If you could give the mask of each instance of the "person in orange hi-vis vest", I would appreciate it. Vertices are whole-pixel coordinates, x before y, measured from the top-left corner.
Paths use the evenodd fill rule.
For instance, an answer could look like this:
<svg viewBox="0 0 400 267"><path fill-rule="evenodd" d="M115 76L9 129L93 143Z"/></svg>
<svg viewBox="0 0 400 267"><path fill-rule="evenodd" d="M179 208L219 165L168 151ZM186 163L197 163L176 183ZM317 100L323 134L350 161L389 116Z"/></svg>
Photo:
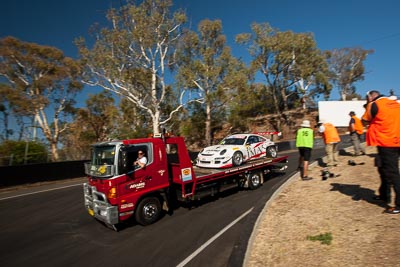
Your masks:
<svg viewBox="0 0 400 267"><path fill-rule="evenodd" d="M366 110L362 118L363 123L368 126L366 140L368 146L376 146L378 151L378 155L376 159L376 163L381 180L381 186L379 190L380 195L374 198L379 199L387 203L391 202L390 190L393 187L395 194L395 208L388 205L384 212L391 214L400 214L400 175L399 168L400 146L400 103L395 95L388 97L381 95L379 91L374 90L367 93L367 103L365 106Z"/></svg>
<svg viewBox="0 0 400 267"><path fill-rule="evenodd" d="M318 131L323 137L324 142L326 146L325 145L325 149L327 156L327 163L326 163L328 167L337 166L338 164L338 152L337 150L338 144L341 140L339 136L338 132L335 126L331 123L327 122L323 119L320 119L318 123L319 127Z"/></svg>
<svg viewBox="0 0 400 267"><path fill-rule="evenodd" d="M350 111L349 115L351 118L349 122L349 126L350 138L352 142L354 149L354 156L365 155L365 148L361 143L361 137L364 131L364 127L361 120L357 117L354 111Z"/></svg>

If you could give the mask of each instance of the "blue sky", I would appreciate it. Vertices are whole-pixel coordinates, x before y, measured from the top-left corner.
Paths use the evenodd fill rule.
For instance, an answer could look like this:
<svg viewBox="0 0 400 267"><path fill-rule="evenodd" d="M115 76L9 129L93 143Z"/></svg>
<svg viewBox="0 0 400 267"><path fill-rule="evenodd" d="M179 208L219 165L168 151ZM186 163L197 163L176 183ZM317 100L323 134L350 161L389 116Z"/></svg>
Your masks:
<svg viewBox="0 0 400 267"><path fill-rule="evenodd" d="M250 27L253 22L267 22L273 27L283 31L290 30L297 33L310 32L314 34L318 47L322 50L360 46L365 49L375 49L375 54L369 55L365 63L366 69L365 80L356 84L357 88L357 93L362 94L371 89L376 89L387 95L391 88L400 96L398 63L400 59L400 18L398 14L400 10L400 0L383 0L379 1L367 0L257 0L203 0L199 1L191 0L174 0L175 7L185 9L192 29L196 29L198 22L204 19L220 19L223 25L224 33L227 37L228 45L232 47L233 53L236 57L249 58L245 47L235 45L234 38L239 33L250 32ZM53 46L63 50L66 55L76 58L77 52L73 40L79 36L88 37L88 28L96 22L104 25L106 12L111 6L118 7L123 0L70 0L66 1L44 0L2 0L0 6L0 38L7 36L13 36L23 41ZM336 88L331 95L332 100L339 99ZM92 87L91 92L96 93Z"/></svg>

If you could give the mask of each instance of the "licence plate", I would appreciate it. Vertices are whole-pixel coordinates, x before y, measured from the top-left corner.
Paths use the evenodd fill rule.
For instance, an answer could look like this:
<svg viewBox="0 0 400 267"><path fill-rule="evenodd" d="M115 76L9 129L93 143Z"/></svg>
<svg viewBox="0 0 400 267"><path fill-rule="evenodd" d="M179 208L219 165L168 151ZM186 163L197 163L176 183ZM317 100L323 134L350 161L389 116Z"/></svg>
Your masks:
<svg viewBox="0 0 400 267"><path fill-rule="evenodd" d="M94 216L94 211L93 210L89 208L88 211L88 213L92 216Z"/></svg>

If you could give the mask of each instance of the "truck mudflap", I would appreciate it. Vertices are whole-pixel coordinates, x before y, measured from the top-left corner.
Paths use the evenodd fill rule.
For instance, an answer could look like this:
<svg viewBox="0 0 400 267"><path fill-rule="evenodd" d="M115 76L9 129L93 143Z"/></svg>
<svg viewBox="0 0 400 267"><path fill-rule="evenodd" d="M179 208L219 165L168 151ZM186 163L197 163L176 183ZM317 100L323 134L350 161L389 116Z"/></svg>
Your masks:
<svg viewBox="0 0 400 267"><path fill-rule="evenodd" d="M113 225L118 224L119 220L118 208L117 206L113 206L108 202L106 197L104 193L98 192L95 187L85 183L83 184L84 196L84 203L87 210L90 215L103 222L109 225Z"/></svg>

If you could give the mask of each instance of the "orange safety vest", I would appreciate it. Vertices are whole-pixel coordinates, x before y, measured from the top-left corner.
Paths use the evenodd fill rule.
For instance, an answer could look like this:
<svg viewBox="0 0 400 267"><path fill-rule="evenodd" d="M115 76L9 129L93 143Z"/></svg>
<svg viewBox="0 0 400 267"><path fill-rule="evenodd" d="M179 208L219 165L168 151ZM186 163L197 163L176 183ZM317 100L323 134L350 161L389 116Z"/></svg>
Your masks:
<svg viewBox="0 0 400 267"><path fill-rule="evenodd" d="M336 128L333 124L329 123L325 123L323 124L324 128L323 136L325 144L336 143L340 142L340 138L338 132Z"/></svg>
<svg viewBox="0 0 400 267"><path fill-rule="evenodd" d="M358 134L362 134L364 130L364 129L363 125L361 121L358 117L354 116L351 116L352 119L354 119L354 131L358 133ZM349 125L350 131L352 131L351 125Z"/></svg>
<svg viewBox="0 0 400 267"><path fill-rule="evenodd" d="M368 128L366 137L367 145L371 146L392 147L400 147L400 103L387 97L381 97L377 99L368 103L367 107L362 119L369 122L370 124ZM371 111L371 107L372 103L376 103L378 110L376 116L372 119Z"/></svg>

